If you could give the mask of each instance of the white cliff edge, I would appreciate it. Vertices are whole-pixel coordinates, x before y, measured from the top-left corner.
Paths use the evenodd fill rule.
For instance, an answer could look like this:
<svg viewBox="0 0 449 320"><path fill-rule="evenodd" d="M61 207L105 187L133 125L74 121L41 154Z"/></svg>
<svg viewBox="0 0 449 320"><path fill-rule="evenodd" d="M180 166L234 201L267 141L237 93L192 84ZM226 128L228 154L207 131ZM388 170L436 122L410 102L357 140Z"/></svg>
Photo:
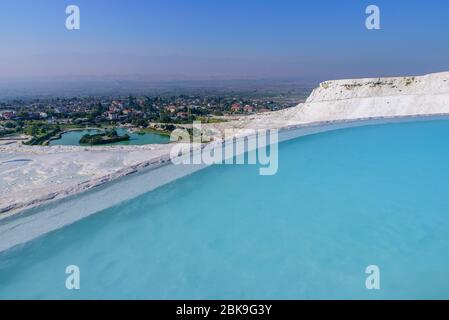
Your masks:
<svg viewBox="0 0 449 320"><path fill-rule="evenodd" d="M322 83L315 89L300 110L297 117L302 122L349 120L373 118L445 114L449 113L449 72L444 72L415 77L383 78L327 81Z"/></svg>

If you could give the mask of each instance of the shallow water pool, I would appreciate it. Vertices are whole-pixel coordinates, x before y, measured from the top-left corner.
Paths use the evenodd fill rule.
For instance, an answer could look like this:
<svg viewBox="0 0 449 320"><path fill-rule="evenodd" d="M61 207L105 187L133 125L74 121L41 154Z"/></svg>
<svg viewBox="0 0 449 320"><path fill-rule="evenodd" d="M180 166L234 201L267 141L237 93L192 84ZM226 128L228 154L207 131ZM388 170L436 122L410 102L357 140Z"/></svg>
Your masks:
<svg viewBox="0 0 449 320"><path fill-rule="evenodd" d="M0 298L61 298L70 299L93 298L198 299L334 299L449 298L449 207L447 183L449 179L449 120L381 125L341 130L313 135L282 143L279 147L279 170L276 176L259 176L256 166L213 166L139 197L106 210L26 244L0 254ZM81 271L81 291L68 291L65 286L66 277L65 270L68 265L78 265ZM381 290L367 291L365 268L376 264L380 269Z"/></svg>

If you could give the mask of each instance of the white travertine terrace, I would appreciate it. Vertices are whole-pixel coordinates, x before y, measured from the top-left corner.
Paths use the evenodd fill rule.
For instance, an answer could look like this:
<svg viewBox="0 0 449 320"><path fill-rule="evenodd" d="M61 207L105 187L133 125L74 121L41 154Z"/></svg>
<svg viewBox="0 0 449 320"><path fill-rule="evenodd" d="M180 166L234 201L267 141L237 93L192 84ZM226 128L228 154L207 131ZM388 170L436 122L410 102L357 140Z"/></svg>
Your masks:
<svg viewBox="0 0 449 320"><path fill-rule="evenodd" d="M293 108L285 109L280 111L246 117L232 123L235 128L260 127L282 128L287 126L316 123L377 118L386 118L431 115L449 114L449 72L439 73L416 77L378 78L327 81L322 83L311 94L305 103ZM222 129L229 127L228 123L216 125Z"/></svg>
<svg viewBox="0 0 449 320"><path fill-rule="evenodd" d="M15 210L40 204L44 202L84 191L120 177L128 175L142 168L152 164L158 164L170 151L170 145L158 145L119 147L97 147L57 146L51 147L17 145L0 146L0 214Z"/></svg>
<svg viewBox="0 0 449 320"><path fill-rule="evenodd" d="M331 121L370 118L444 114L449 113L449 72L445 72L416 77L383 78L369 79L328 81L321 83L319 87L313 91L311 95L296 116L300 123L319 121Z"/></svg>
<svg viewBox="0 0 449 320"><path fill-rule="evenodd" d="M87 148L81 147L31 147L12 144L0 146L0 218L17 211L87 190L133 172L149 165L159 163L161 159L166 158L170 151L170 145L131 146ZM327 81L322 83L312 93L305 103L293 108L268 113L242 117L237 120L208 126L218 130L231 129L238 135L238 130L249 128L287 128L293 126L342 121L382 118L440 115L449 114L449 72L445 72L416 77L383 78Z"/></svg>

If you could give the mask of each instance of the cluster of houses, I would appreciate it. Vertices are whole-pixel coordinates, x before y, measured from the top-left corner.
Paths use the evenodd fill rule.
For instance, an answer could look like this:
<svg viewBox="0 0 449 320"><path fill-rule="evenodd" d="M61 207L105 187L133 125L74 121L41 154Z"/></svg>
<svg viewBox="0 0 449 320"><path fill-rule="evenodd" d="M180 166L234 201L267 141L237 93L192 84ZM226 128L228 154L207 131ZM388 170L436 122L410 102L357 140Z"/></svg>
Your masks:
<svg viewBox="0 0 449 320"><path fill-rule="evenodd" d="M233 96L191 96L181 95L179 96L159 96L139 98L133 97L121 98L99 97L86 97L39 99L31 101L16 101L0 104L0 120L44 120L50 123L65 123L88 124L94 122L110 121L123 123L130 122L136 122L140 119L147 121L170 123L190 121L196 117L213 115L218 116L238 114L250 114L273 111L281 108L288 107L288 103L279 103L267 98L244 98Z"/></svg>
<svg viewBox="0 0 449 320"><path fill-rule="evenodd" d="M164 107L164 111L168 114L174 119L187 120L190 116L192 112L196 114L196 113L200 113L202 112L197 112L201 109L206 110L206 108L193 105L187 108L183 106L180 106L171 105Z"/></svg>
<svg viewBox="0 0 449 320"><path fill-rule="evenodd" d="M15 111L5 110L0 110L0 119L3 120L11 120L15 118L16 117L16 113Z"/></svg>
<svg viewBox="0 0 449 320"><path fill-rule="evenodd" d="M239 103L233 103L230 109L231 113L251 113L260 112L258 113L264 112L268 112L272 110L265 108L258 109L254 106L250 105L245 105L243 106Z"/></svg>
<svg viewBox="0 0 449 320"><path fill-rule="evenodd" d="M18 114L16 111L12 110L0 110L0 120L34 120L47 119L49 115L45 112L27 112L22 114Z"/></svg>
<svg viewBox="0 0 449 320"><path fill-rule="evenodd" d="M110 105L107 111L103 114L106 119L112 121L119 121L126 120L128 117L133 116L141 117L144 116L144 112L140 110L136 110L132 108L126 107L124 103L120 101L114 100L113 100Z"/></svg>

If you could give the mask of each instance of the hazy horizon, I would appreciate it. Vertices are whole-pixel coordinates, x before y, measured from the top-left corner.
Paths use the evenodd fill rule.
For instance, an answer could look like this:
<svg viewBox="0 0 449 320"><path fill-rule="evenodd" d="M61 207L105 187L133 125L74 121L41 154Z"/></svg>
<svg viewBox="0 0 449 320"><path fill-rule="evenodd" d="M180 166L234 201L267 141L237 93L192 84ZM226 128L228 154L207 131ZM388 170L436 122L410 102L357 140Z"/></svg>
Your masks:
<svg viewBox="0 0 449 320"><path fill-rule="evenodd" d="M46 0L37 5L29 0L4 0L0 5L0 37L2 44L0 55L0 80L9 83L53 81L77 79L155 81L180 81L292 79L308 83L344 78L416 75L449 70L449 3L438 0L417 3L403 0L392 1L380 0L374 2L381 9L381 30L366 30L365 25L365 9L372 1L338 1L324 0L318 1L268 0L263 2L252 0L243 1L232 0L224 1L178 0L126 1L86 0L66 1ZM81 12L81 29L69 31L65 27L66 5L77 4Z"/></svg>

